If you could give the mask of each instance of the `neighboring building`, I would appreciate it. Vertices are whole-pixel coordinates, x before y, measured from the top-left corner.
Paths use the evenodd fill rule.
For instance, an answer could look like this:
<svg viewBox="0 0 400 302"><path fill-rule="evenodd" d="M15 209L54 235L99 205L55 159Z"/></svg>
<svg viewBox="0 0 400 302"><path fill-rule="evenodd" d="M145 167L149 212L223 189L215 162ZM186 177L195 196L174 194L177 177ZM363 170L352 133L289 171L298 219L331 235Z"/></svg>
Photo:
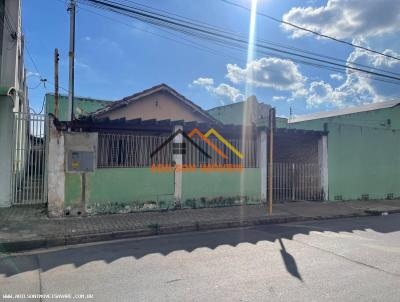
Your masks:
<svg viewBox="0 0 400 302"><path fill-rule="evenodd" d="M400 129L400 100L395 101L390 101L357 106L339 110L315 113L292 118L288 123L290 127L305 129L322 130L325 123L331 123L375 128L382 129Z"/></svg>
<svg viewBox="0 0 400 302"><path fill-rule="evenodd" d="M87 116L98 110L110 105L114 101L108 100L101 100L92 98L82 97L74 97L74 114L76 118L79 118ZM61 121L65 121L69 120L68 115L68 96L59 94L59 96L58 113L59 111L58 118ZM54 94L48 92L45 96L45 106L46 114L55 114L55 103Z"/></svg>
<svg viewBox="0 0 400 302"><path fill-rule="evenodd" d="M247 125L255 123L259 124L264 122L268 119L269 113L271 106L267 104L259 102L255 96L250 96L247 100L243 102L239 102L223 106L216 107L209 110L208 109L208 113L221 122L225 124L242 125L244 124L244 120ZM287 124L287 119L279 117L276 117L277 128L286 128Z"/></svg>
<svg viewBox="0 0 400 302"><path fill-rule="evenodd" d="M328 159L329 199L334 200L400 198L400 101L376 103L334 111L317 113L297 117L290 120L287 127L293 129L324 130L328 132Z"/></svg>
<svg viewBox="0 0 400 302"><path fill-rule="evenodd" d="M98 119L107 118L111 120L124 118L128 120L139 118L144 119L148 119L165 120L163 119L178 120L204 122L210 122L214 123L218 121L204 110L166 84L161 84L124 98L122 100L114 102L104 108L93 113L92 116Z"/></svg>
<svg viewBox="0 0 400 302"><path fill-rule="evenodd" d="M354 107L328 112L322 112L296 117L289 120L282 118L277 118L277 131L294 130L318 131L327 132L327 141L328 165L325 178L327 182L327 199L334 200L400 198L400 101L390 101ZM279 136L276 138L274 157L277 164L288 161L306 163L321 162L316 160L316 155L315 141L305 136L293 135L290 142L282 140ZM263 104L252 98L245 102L232 104L211 109L209 113L224 123L242 125L244 120L259 124L268 105ZM244 111L248 112L245 119ZM291 156L297 154L295 158Z"/></svg>
<svg viewBox="0 0 400 302"><path fill-rule="evenodd" d="M0 0L0 86L0 189L0 206L10 206L12 196L11 191L12 171L13 167L12 160L15 143L20 144L20 137L13 137L13 129L15 113L29 113L29 105L27 97L26 80L26 72L23 65L24 57L23 53L24 45L24 41L21 24L21 1L17 0ZM14 169L23 169L25 165L25 154L20 154L18 166ZM25 129L20 129L19 134L25 135L28 124L20 125Z"/></svg>

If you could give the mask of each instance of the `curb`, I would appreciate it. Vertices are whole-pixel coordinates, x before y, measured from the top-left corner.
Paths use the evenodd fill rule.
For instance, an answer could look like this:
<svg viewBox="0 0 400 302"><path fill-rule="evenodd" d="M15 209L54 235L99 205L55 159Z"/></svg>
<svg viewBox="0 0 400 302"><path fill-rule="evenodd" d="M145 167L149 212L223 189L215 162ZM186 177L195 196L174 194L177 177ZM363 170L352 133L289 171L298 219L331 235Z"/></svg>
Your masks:
<svg viewBox="0 0 400 302"><path fill-rule="evenodd" d="M108 232L70 235L55 237L49 237L45 238L39 237L29 240L18 241L0 242L0 253L12 253L47 248L88 243L140 237L147 237L157 235L162 235L201 231L235 228L256 226L260 225L277 224L281 224L294 222L349 218L372 216L381 215L376 213L376 211L366 211L357 213L323 216L308 217L304 216L286 216L270 218L263 217L245 220L231 220L202 223L196 222L192 224L182 225L176 225L160 226L156 228L150 227L132 230L112 231ZM400 213L400 210L395 210L391 213Z"/></svg>
<svg viewBox="0 0 400 302"><path fill-rule="evenodd" d="M365 210L365 214L366 213L370 215L377 216L381 216L391 214L395 214L400 213L400 209L384 210L386 209L367 209L369 210Z"/></svg>

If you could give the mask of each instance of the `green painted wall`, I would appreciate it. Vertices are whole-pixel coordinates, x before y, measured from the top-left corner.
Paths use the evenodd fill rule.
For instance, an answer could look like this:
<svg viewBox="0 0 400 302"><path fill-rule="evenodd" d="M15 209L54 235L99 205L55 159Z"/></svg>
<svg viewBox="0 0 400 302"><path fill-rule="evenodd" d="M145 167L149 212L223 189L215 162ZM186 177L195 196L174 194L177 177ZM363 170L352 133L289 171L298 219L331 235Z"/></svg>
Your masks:
<svg viewBox="0 0 400 302"><path fill-rule="evenodd" d="M357 199L361 198L361 194L369 194L369 199L377 199L386 198L387 194L391 193L396 197L400 197L400 130L389 130L355 126L332 124L328 124L328 158L329 190L329 199L333 199L340 194L344 200Z"/></svg>
<svg viewBox="0 0 400 302"><path fill-rule="evenodd" d="M164 207L173 205L174 194L174 173L153 173L150 168L114 168L112 169L98 169L93 173L88 173L86 180L86 202L87 208L95 212L117 212L127 206L133 207L157 201L164 202ZM201 172L191 173L187 172L183 173L183 183L182 194L184 206L192 206L185 200L195 200L205 199L209 201L229 198L239 200L238 196L245 196L248 201L258 201L260 196L260 168L248 168L241 172L213 172L205 173ZM65 208L79 207L81 203L82 189L81 175L67 173L65 183ZM244 191L240 192L241 177L243 177Z"/></svg>
<svg viewBox="0 0 400 302"><path fill-rule="evenodd" d="M343 200L360 199L363 194L368 194L371 199L386 198L391 193L396 197L400 197L400 106L387 108L370 111L294 123L290 123L288 127L292 128L310 130L324 130L324 124L327 123L328 137L328 171L329 199L334 200L336 196L341 196Z"/></svg>
<svg viewBox="0 0 400 302"><path fill-rule="evenodd" d="M279 128L287 128L288 126L288 119L283 117L276 117L276 127Z"/></svg>
<svg viewBox="0 0 400 302"><path fill-rule="evenodd" d="M240 172L216 172L204 173L200 172L192 173L184 173L182 184L183 185L182 192L182 196L184 200L189 199L207 198L228 197L246 196L250 198L256 199L260 198L261 191L260 168L247 168ZM241 192L241 179L243 179L243 192Z"/></svg>
<svg viewBox="0 0 400 302"><path fill-rule="evenodd" d="M169 198L165 194L173 194L174 186L173 173L152 173L150 168L113 168L111 169L98 169L93 173L88 173L86 180L86 203L89 205L94 204L111 203L115 202L122 203L132 203L138 201L154 201ZM80 174L67 173L65 184L65 205L70 206L79 205L81 200L81 178Z"/></svg>
<svg viewBox="0 0 400 302"><path fill-rule="evenodd" d="M81 178L80 174L76 174L66 173L65 178L65 205L66 207L71 206L76 206L80 205L81 201Z"/></svg>
<svg viewBox="0 0 400 302"><path fill-rule="evenodd" d="M387 108L370 111L332 117L299 122L293 123L288 124L288 127L292 128L310 130L324 130L324 123L333 123L350 125L354 125L384 129L400 129L400 106L395 106L397 107ZM389 125L388 120L391 120Z"/></svg>
<svg viewBox="0 0 400 302"><path fill-rule="evenodd" d="M83 116L87 115L99 109L103 108L113 101L101 100L87 98L75 97L74 112L76 117ZM68 104L68 97L60 94L59 99L59 118L62 122L67 120ZM46 97L46 114L50 113L54 114L54 94L46 94L45 99Z"/></svg>

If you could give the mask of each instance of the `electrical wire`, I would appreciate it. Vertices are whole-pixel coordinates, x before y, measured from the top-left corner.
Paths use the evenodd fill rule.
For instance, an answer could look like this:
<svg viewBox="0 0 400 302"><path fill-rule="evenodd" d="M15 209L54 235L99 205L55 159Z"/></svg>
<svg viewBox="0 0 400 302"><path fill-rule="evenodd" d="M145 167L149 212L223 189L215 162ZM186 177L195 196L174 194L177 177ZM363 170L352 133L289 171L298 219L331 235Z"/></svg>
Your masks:
<svg viewBox="0 0 400 302"><path fill-rule="evenodd" d="M54 87L55 83L47 79L42 77L34 60L30 53L29 48L28 50L26 43L25 45L25 49L33 65L35 70L40 78L41 83L47 82L53 85ZM67 92L69 91L61 86L59 86L59 88ZM37 87L33 88L30 89L36 89Z"/></svg>
<svg viewBox="0 0 400 302"><path fill-rule="evenodd" d="M246 60L231 55L225 52L223 52L210 48L206 47L191 40L179 37L182 41L161 35L152 31L146 30L140 27L137 27L132 25L113 18L111 18L105 15L97 13L87 8L81 7L83 10L93 14L130 27L165 39L184 45L185 45L219 56L230 57L236 60L241 62L246 63ZM313 63L293 58L291 60L297 63L305 64L317 68L321 68L326 69L340 73L347 74L346 70L314 63ZM368 78L387 83L399 85L399 83L393 81L382 79L377 78L375 79L370 76L360 74L360 77L364 78ZM263 51L258 50L257 53L270 57L278 57L284 59L285 57L275 54L270 53ZM217 42L215 43L221 46L226 47L232 50L243 51L243 49L236 47L230 47L221 43ZM174 33L169 30L160 28L158 29L169 34Z"/></svg>
<svg viewBox="0 0 400 302"><path fill-rule="evenodd" d="M296 29L308 32L318 36L332 40L336 42L348 45L352 47L360 49L392 59L400 61L400 58L369 48L346 41L312 30L306 28L287 21L282 20L261 12L256 12L257 15L267 18L273 21L287 25L296 28ZM223 2L227 4L241 8L246 10L251 12L250 8L240 4L227 0L220 0Z"/></svg>
<svg viewBox="0 0 400 302"><path fill-rule="evenodd" d="M355 62L350 63L346 60L313 52L296 47L290 46L284 44L280 44L272 41L264 40L259 39L259 42L274 46L281 47L287 49L320 57L344 63L362 67L370 69L399 76L400 77L399 73L388 71L374 67L365 65ZM177 16L181 19L190 20L189 24L193 25L200 24L204 24L210 29L216 29L220 32L229 35L233 34L234 35L243 35L236 32L229 31L228 29L221 27L217 27L208 23L202 22L173 13L163 10L159 10L151 7L147 5L140 4L136 2L128 0L123 0L121 1L132 3L144 7L154 10L152 11L146 10L142 10L142 11L164 17L168 18L168 14L175 16ZM109 0L107 2L115 4L122 5L123 7L130 8L129 6ZM160 11L164 13L163 15L153 11L155 10Z"/></svg>
<svg viewBox="0 0 400 302"><path fill-rule="evenodd" d="M27 88L31 90L37 89L42 83L41 81L34 87L29 87L27 84Z"/></svg>
<svg viewBox="0 0 400 302"><path fill-rule="evenodd" d="M187 35L212 41L227 44L243 47L248 45L247 39L243 36L239 36L233 33L228 34L224 31L210 26L203 26L197 23L189 22L170 16L125 5L109 0L77 0L81 3L90 5L94 7L106 10L137 19L150 24L161 27L180 32ZM396 77L391 75L366 69L325 60L309 55L305 55L296 51L282 49L276 46L272 47L258 42L254 44L256 48L264 50L265 49L274 52L283 54L289 58L295 57L308 60L322 64L327 64L334 67L338 67L352 70L381 78L400 81L400 77Z"/></svg>

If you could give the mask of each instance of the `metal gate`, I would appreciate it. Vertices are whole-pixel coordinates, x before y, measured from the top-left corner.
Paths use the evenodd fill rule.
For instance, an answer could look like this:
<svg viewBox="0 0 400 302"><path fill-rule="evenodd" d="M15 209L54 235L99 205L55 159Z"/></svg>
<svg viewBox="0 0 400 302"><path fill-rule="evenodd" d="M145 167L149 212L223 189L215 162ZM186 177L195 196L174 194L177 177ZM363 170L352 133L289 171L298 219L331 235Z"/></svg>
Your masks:
<svg viewBox="0 0 400 302"><path fill-rule="evenodd" d="M320 168L319 164L301 163L273 163L273 199L277 201L286 201L323 200L323 192L322 188Z"/></svg>
<svg viewBox="0 0 400 302"><path fill-rule="evenodd" d="M12 196L12 205L43 204L47 202L47 144L48 122L47 116L43 114L38 114L16 113L14 117L13 137L14 137L13 145L14 153L13 151Z"/></svg>

